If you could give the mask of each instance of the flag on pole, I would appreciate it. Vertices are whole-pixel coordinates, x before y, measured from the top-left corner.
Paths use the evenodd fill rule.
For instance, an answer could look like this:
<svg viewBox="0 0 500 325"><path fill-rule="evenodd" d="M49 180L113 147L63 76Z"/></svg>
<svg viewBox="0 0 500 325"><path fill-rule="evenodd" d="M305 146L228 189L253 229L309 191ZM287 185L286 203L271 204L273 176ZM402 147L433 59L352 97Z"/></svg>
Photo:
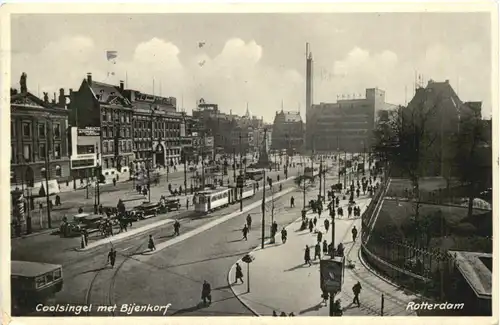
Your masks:
<svg viewBox="0 0 500 325"><path fill-rule="evenodd" d="M116 61L115 60L117 57L118 56L117 51L106 51L106 54L107 60L113 62L113 64L116 64Z"/></svg>
<svg viewBox="0 0 500 325"><path fill-rule="evenodd" d="M201 48L205 45L205 43L203 40L202 42L198 42L198 47Z"/></svg>

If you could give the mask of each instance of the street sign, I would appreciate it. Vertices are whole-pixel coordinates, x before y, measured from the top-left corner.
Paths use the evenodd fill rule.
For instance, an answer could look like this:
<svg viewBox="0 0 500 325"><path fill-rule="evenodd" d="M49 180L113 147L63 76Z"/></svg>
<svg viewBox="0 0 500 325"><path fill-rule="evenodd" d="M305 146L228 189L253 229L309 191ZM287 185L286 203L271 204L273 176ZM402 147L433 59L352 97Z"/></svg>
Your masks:
<svg viewBox="0 0 500 325"><path fill-rule="evenodd" d="M320 261L320 286L321 290L326 292L333 293L340 292L342 285L343 281L344 257L336 257L332 259L325 259Z"/></svg>

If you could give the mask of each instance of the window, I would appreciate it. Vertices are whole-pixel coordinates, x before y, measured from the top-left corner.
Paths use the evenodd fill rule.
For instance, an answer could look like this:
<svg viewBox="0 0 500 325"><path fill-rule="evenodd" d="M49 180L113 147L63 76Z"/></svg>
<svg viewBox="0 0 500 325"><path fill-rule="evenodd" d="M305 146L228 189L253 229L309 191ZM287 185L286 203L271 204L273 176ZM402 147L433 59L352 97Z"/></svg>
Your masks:
<svg viewBox="0 0 500 325"><path fill-rule="evenodd" d="M62 274L62 273L61 269L57 269L59 270L54 271L53 276L54 280L56 280L60 278L61 278Z"/></svg>
<svg viewBox="0 0 500 325"><path fill-rule="evenodd" d="M113 152L114 150L114 143L113 142L109 142L109 152Z"/></svg>
<svg viewBox="0 0 500 325"><path fill-rule="evenodd" d="M39 158L46 158L46 145L44 144L40 144L39 147Z"/></svg>
<svg viewBox="0 0 500 325"><path fill-rule="evenodd" d="M32 148L30 144L24 144L23 147L23 157L26 162L27 162L31 161L32 153Z"/></svg>
<svg viewBox="0 0 500 325"><path fill-rule="evenodd" d="M114 131L113 127L110 127L108 130L108 135L109 137L113 137Z"/></svg>
<svg viewBox="0 0 500 325"><path fill-rule="evenodd" d="M31 137L31 123L29 122L24 122L22 123L23 127L23 136L26 137Z"/></svg>
<svg viewBox="0 0 500 325"><path fill-rule="evenodd" d="M101 115L102 113L102 121L105 122L107 121L107 115L105 110L103 108Z"/></svg>
<svg viewBox="0 0 500 325"><path fill-rule="evenodd" d="M54 123L53 126L53 136L55 139L59 139L61 136L61 128L59 123Z"/></svg>
<svg viewBox="0 0 500 325"><path fill-rule="evenodd" d="M16 179L15 172L11 170L10 173L10 181L12 184L16 183Z"/></svg>
<svg viewBox="0 0 500 325"><path fill-rule="evenodd" d="M120 114L120 122L122 123L126 122L125 121L124 113L122 111Z"/></svg>
<svg viewBox="0 0 500 325"><path fill-rule="evenodd" d="M91 154L95 152L95 146L93 145L77 145L77 153L78 155L83 154Z"/></svg>
<svg viewBox="0 0 500 325"><path fill-rule="evenodd" d="M108 142L103 142L103 153L107 153L108 151Z"/></svg>
<svg viewBox="0 0 500 325"><path fill-rule="evenodd" d="M10 161L12 163L10 164L15 163L16 159L16 152L15 148L16 150L15 144L12 143L11 146L11 154Z"/></svg>
<svg viewBox="0 0 500 325"><path fill-rule="evenodd" d="M46 284L45 279L45 277L43 276L39 276L38 278L37 276L35 280L36 284L36 288L38 288L42 287Z"/></svg>
<svg viewBox="0 0 500 325"><path fill-rule="evenodd" d="M57 165L56 165L55 169L55 173L56 177L61 177L62 175L62 171L61 166Z"/></svg>
<svg viewBox="0 0 500 325"><path fill-rule="evenodd" d="M112 121L111 112L107 112L107 121L110 122Z"/></svg>
<svg viewBox="0 0 500 325"><path fill-rule="evenodd" d="M15 122L13 121L11 121L11 138L15 138L16 137L16 133Z"/></svg>
<svg viewBox="0 0 500 325"><path fill-rule="evenodd" d="M57 143L55 144L54 145L54 158L59 159L61 158L61 144Z"/></svg>
<svg viewBox="0 0 500 325"><path fill-rule="evenodd" d="M130 121L130 114L126 114L126 123L129 123Z"/></svg>
<svg viewBox="0 0 500 325"><path fill-rule="evenodd" d="M47 172L46 174L46 170L43 166L40 170L40 174L42 178L46 178Z"/></svg>

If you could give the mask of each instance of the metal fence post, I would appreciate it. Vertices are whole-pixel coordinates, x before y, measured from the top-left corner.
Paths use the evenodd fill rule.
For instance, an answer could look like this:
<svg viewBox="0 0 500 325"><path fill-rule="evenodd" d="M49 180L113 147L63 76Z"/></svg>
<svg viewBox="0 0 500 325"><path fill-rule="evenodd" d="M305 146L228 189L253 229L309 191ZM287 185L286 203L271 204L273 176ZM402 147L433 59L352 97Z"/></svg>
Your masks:
<svg viewBox="0 0 500 325"><path fill-rule="evenodd" d="M382 294L381 297L381 305L380 316L384 316L384 294Z"/></svg>

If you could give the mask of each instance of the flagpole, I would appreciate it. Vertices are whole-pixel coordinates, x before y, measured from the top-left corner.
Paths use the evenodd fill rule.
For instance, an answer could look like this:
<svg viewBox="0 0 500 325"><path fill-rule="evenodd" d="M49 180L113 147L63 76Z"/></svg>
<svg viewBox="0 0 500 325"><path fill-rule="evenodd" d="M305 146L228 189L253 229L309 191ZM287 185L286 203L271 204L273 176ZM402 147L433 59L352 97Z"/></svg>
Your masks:
<svg viewBox="0 0 500 325"><path fill-rule="evenodd" d="M155 80L153 77L153 97L155 94Z"/></svg>
<svg viewBox="0 0 500 325"><path fill-rule="evenodd" d="M126 88L128 88L128 73L126 70L126 74L125 83Z"/></svg>

